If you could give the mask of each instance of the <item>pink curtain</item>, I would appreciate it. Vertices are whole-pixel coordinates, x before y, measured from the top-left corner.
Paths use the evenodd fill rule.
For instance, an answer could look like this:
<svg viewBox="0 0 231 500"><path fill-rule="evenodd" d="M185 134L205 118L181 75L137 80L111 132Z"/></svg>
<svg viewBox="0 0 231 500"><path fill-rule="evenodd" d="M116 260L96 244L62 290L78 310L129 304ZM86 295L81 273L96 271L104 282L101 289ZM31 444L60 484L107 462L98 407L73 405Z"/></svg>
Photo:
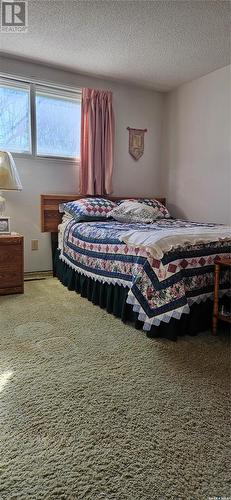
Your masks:
<svg viewBox="0 0 231 500"><path fill-rule="evenodd" d="M99 195L110 194L112 190L113 151L114 147L114 119L112 105L112 92L86 88L82 90L81 141L80 187L80 193L86 195Z"/></svg>

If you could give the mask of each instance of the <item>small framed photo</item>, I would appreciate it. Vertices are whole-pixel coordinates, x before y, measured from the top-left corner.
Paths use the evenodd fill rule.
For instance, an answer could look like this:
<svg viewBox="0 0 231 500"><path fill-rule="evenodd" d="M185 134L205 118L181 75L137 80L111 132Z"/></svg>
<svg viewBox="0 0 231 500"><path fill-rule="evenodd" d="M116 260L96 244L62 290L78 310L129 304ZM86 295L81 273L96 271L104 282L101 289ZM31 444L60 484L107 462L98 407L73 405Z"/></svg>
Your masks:
<svg viewBox="0 0 231 500"><path fill-rule="evenodd" d="M10 218L8 217L0 217L0 235L3 234L10 234Z"/></svg>

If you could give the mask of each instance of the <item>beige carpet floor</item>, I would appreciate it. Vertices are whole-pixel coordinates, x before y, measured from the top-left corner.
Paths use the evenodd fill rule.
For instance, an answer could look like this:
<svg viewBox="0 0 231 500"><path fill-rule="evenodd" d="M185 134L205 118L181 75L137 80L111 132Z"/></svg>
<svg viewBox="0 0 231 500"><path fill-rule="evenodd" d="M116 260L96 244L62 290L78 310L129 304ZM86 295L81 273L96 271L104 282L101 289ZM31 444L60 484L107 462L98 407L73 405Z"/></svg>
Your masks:
<svg viewBox="0 0 231 500"><path fill-rule="evenodd" d="M185 337L176 342L147 339L144 333L134 329L78 296L75 292L69 292L55 279L50 278L44 281L26 282L25 295L0 297L0 500L50 500L54 499L73 500L169 500L206 500L215 496L229 497L228 425L229 420L229 338L222 333L214 339L209 332L193 338Z"/></svg>

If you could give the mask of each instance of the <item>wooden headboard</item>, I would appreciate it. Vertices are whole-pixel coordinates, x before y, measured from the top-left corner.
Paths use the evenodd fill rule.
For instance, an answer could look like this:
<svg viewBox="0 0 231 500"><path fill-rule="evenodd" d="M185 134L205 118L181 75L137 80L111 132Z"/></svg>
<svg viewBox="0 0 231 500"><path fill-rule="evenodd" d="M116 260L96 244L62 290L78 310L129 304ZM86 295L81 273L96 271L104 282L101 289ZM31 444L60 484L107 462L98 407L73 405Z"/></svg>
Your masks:
<svg viewBox="0 0 231 500"><path fill-rule="evenodd" d="M41 194L41 231L54 233L58 232L58 226L61 222L62 218L62 215L59 211L59 206L61 203L75 200L80 199L85 197L83 195L69 194ZM121 197L105 196L104 197L114 201L122 199L132 198L137 199L141 197L125 196L119 196ZM165 205L167 199L153 196L152 199L154 198L161 202L161 203Z"/></svg>

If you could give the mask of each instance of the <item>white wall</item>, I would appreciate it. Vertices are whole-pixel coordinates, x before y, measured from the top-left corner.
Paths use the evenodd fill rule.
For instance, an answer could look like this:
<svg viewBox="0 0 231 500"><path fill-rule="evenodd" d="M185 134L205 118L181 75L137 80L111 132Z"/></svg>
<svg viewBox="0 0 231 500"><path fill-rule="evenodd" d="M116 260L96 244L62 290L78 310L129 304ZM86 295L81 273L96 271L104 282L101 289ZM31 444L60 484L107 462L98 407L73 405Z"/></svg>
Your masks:
<svg viewBox="0 0 231 500"><path fill-rule="evenodd" d="M231 223L231 168L230 99L230 67L225 67L184 85L166 95L165 104L162 146L162 166L161 170L163 191L166 195L169 207L174 215L194 220L224 223Z"/></svg>
<svg viewBox="0 0 231 500"><path fill-rule="evenodd" d="M113 181L114 195L162 195L160 180L160 163L163 95L155 91L145 90L132 86L87 77L39 65L19 61L2 57L0 61L0 71L5 74L51 82L76 87L90 86L96 88L107 88L113 91L116 130L115 135L115 154L114 177ZM7 203L7 214L12 217L12 229L23 234L25 238L25 271L51 270L50 234L42 234L40 230L40 193L69 193L78 192L78 170L77 165L57 160L46 160L30 158L15 158L23 186L23 191L19 193L6 193ZM143 157L136 163L128 153L128 133L126 126L149 129L145 136L145 149ZM39 239L39 251L30 251L31 239Z"/></svg>

